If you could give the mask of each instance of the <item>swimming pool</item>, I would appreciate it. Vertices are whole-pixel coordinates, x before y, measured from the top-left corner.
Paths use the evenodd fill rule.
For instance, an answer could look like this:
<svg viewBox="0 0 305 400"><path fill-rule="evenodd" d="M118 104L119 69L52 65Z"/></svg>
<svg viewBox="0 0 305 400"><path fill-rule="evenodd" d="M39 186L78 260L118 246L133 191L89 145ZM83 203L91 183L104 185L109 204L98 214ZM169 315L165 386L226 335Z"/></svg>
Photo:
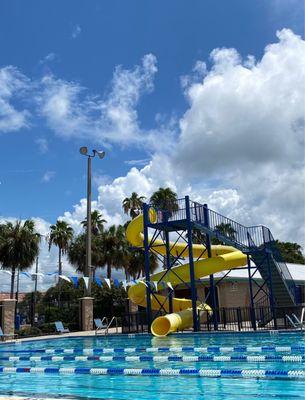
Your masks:
<svg viewBox="0 0 305 400"><path fill-rule="evenodd" d="M175 334L162 339L146 335L124 335L96 337L61 338L50 340L31 341L13 344L1 344L0 349L0 395L24 395L30 397L44 397L106 399L154 399L158 400L177 399L257 399L277 398L286 399L305 399L305 336L300 333L212 334Z"/></svg>

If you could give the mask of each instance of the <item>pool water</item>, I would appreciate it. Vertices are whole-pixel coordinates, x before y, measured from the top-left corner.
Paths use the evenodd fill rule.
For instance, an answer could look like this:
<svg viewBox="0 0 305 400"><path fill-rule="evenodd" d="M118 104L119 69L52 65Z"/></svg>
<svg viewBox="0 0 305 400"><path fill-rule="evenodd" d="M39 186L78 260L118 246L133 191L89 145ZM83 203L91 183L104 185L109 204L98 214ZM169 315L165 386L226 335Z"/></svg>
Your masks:
<svg viewBox="0 0 305 400"><path fill-rule="evenodd" d="M90 399L127 399L140 400L153 399L159 400L176 399L268 399L272 398L287 399L305 399L305 379L282 378L278 380L276 376L267 376L262 379L239 376L227 376L215 377L179 375L172 376L112 375L94 375L87 373L35 373L21 373L1 369L5 367L30 368L77 368L81 371L87 368L138 369L153 371L157 369L170 369L221 370L232 371L241 370L302 371L305 375L305 335L300 333L284 333L272 334L268 332L245 334L177 334L162 338L156 338L149 335L126 335L70 338L57 338L53 340L31 341L0 345L0 395L20 395L32 398L39 397ZM262 361L254 361L248 356L268 356ZM199 361L194 361L194 356L205 356ZM219 356L228 356L219 361ZM256 348L264 346L261 352ZM197 348L208 348L201 351ZM93 351L82 349L98 349ZM227 348L238 347L234 350Z"/></svg>

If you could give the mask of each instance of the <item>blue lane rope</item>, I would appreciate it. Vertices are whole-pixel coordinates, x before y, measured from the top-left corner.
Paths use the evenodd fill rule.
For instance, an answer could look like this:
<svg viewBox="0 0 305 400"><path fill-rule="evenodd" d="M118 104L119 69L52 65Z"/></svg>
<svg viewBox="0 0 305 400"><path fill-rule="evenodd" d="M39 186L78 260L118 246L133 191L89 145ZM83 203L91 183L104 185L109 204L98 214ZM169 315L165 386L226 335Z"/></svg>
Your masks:
<svg viewBox="0 0 305 400"><path fill-rule="evenodd" d="M0 357L0 361L8 361L12 362L27 361L36 362L50 361L54 362L69 361L80 361L84 362L89 361L94 361L109 362L113 361L136 362L145 362L149 361L160 362L249 362L296 362L300 363L305 362L305 355L290 355L286 356L276 355L258 355L248 356L244 355L238 356L213 356L209 355L199 356L179 356L175 355L169 356L152 356L148 355L138 356L85 356L12 356Z"/></svg>
<svg viewBox="0 0 305 400"><path fill-rule="evenodd" d="M36 367L32 368L24 367L0 367L0 374L30 373L45 374L79 374L102 375L127 375L162 376L185 376L208 377L228 377L251 378L270 378L283 379L291 378L305 380L305 370L293 370L289 371L281 370L274 370L250 369L246 370L232 369L197 369L193 368L175 369L157 369L153 368L137 369L109 368L62 368L50 367L40 368Z"/></svg>
<svg viewBox="0 0 305 400"><path fill-rule="evenodd" d="M257 352L261 353L270 352L282 352L287 353L295 351L300 352L305 354L305 346L294 345L292 346L261 346L257 347L245 346L238 346L230 347L220 346L198 347L152 347L144 348L146 347L123 348L64 348L34 349L18 350L10 349L0 350L0 353L10 353L14 354L29 353L34 353L57 354L63 353L68 354L85 354L124 353L135 353L174 352L190 352L209 353L236 352L240 353Z"/></svg>

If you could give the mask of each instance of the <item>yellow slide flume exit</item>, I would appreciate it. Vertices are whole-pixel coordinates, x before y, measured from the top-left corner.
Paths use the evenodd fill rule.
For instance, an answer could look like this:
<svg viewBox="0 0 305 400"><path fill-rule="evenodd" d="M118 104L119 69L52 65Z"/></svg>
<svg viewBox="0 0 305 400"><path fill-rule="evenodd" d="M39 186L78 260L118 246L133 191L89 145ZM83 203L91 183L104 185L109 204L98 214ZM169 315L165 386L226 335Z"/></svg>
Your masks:
<svg viewBox="0 0 305 400"><path fill-rule="evenodd" d="M193 258L198 260L194 262L194 270L195 280L225 270L233 269L247 264L247 257L240 251L231 246L217 245L211 246L211 258L207 258L207 252L204 252L206 246L199 244L193 244ZM156 318L153 322L151 328L151 332L156 336L165 336L170 333L193 326L192 304L191 299L173 298L173 313ZM189 264L185 264L173 267L164 276L164 271L158 272L150 276L151 281L156 281L169 282L174 286L182 282L190 282L190 277ZM143 215L141 214L131 221L128 226L126 232L126 238L133 246L143 248ZM130 287L128 291L128 296L131 301L140 306L146 307L146 287L144 282L140 282ZM188 257L188 248L185 243L179 242L177 243L170 243L170 252L174 256ZM155 296L151 295L151 306L153 310L159 310L161 303L166 311L169 312L169 301L162 295L155 294ZM166 255L166 247L162 240L155 240L151 249L152 253L155 246L158 253ZM155 216L154 210L150 208L149 215L151 222L154 222ZM209 305L203 305L197 302L198 309L203 309L210 310ZM162 285L158 283L158 291L164 289Z"/></svg>

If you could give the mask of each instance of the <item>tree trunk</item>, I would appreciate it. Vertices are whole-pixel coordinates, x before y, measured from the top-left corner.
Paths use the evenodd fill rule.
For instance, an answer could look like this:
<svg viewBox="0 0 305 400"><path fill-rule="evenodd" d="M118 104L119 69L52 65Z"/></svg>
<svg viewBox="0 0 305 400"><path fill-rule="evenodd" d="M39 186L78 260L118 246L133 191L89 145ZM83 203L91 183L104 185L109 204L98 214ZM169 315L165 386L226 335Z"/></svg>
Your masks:
<svg viewBox="0 0 305 400"><path fill-rule="evenodd" d="M10 295L10 299L13 299L14 297L14 290L15 274L15 268L12 268L11 282Z"/></svg>
<svg viewBox="0 0 305 400"><path fill-rule="evenodd" d="M107 264L107 278L110 279L111 279L111 271L112 273L111 269L111 265L109 264Z"/></svg>

